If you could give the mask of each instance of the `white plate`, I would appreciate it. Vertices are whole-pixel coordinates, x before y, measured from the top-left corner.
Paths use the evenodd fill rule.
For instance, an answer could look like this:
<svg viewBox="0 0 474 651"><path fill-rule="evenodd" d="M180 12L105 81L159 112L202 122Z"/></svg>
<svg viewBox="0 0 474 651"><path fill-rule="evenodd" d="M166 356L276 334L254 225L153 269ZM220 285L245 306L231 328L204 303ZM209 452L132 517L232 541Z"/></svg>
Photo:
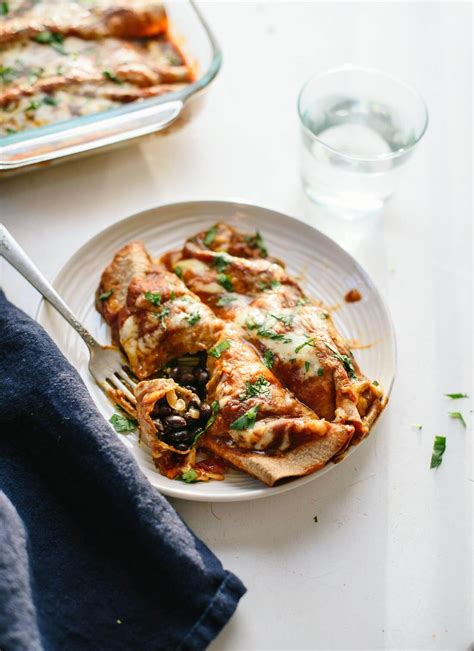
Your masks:
<svg viewBox="0 0 474 651"><path fill-rule="evenodd" d="M394 331L388 311L380 295L367 275L351 256L330 239L315 229L295 219L269 209L236 202L218 201L192 201L162 206L134 215L115 224L97 235L77 251L56 277L54 286L82 322L101 343L111 343L108 328L94 308L94 294L103 270L119 247L134 239L142 239L154 257L172 248L179 248L187 237L220 220L228 222L245 230L260 230L272 255L282 258L287 263L290 273L301 274L306 293L321 299L329 306L340 304L333 317L343 336L375 345L355 353L366 376L378 380L389 393L395 376L396 350ZM312 480L334 467L331 463L321 470L308 476L271 488L238 471L230 471L223 482L188 484L162 477L155 468L145 447L139 446L136 434L117 435L133 455L149 481L163 493L170 496L198 501L230 501L254 499L289 490ZM38 314L38 319L83 378L98 408L108 421L114 410L113 406L97 386L88 371L88 352L80 338L49 304L42 302ZM358 303L346 304L343 299L346 292L356 287L364 298ZM350 455L358 448L351 448Z"/></svg>

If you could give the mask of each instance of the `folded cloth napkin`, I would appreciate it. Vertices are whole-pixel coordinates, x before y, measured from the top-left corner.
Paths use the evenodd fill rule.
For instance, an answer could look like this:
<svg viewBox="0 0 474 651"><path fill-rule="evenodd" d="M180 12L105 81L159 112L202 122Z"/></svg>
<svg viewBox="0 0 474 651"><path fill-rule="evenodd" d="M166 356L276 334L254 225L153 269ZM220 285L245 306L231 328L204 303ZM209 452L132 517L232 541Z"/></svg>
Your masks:
<svg viewBox="0 0 474 651"><path fill-rule="evenodd" d="M208 548L192 534L166 500L147 481L132 458L94 406L81 379L41 327L8 302L0 290L0 651L152 650L205 648L231 617L245 588L238 578L226 570Z"/></svg>

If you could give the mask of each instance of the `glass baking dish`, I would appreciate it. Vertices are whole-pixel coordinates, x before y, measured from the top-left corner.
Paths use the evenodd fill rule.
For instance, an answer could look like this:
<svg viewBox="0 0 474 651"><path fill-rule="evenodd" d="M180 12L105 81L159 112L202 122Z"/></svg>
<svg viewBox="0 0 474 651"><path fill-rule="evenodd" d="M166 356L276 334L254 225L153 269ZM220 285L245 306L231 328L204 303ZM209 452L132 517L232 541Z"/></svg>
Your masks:
<svg viewBox="0 0 474 651"><path fill-rule="evenodd" d="M218 73L221 65L222 55L214 35L193 0L164 2L173 33L186 55L196 64L198 77L196 81L177 91L160 96L130 103L119 108L84 116L0 138L0 176L25 171L37 166L44 166L110 148L156 132L164 134L188 121L202 105L202 93Z"/></svg>

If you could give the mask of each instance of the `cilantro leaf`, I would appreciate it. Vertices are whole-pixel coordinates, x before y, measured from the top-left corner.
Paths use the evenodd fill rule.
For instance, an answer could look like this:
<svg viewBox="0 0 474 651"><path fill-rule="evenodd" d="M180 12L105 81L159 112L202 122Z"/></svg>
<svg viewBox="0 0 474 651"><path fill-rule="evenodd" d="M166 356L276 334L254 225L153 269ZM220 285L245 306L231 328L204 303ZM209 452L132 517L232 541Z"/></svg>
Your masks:
<svg viewBox="0 0 474 651"><path fill-rule="evenodd" d="M238 430L242 430L251 429L254 427L259 407L259 405L255 405L240 417L235 420L230 426L230 429Z"/></svg>
<svg viewBox="0 0 474 651"><path fill-rule="evenodd" d="M216 268L218 272L223 272L227 268L230 263L230 261L226 255L221 253L222 254L218 254L213 258L212 262L212 266Z"/></svg>
<svg viewBox="0 0 474 651"><path fill-rule="evenodd" d="M182 473L180 477L179 478L180 480L185 482L186 483L193 483L195 482L198 475L196 471L192 468L190 468L190 469Z"/></svg>
<svg viewBox="0 0 474 651"><path fill-rule="evenodd" d="M109 70L103 70L102 74L104 78L117 84L123 84L123 81L120 79L114 74Z"/></svg>
<svg viewBox="0 0 474 651"><path fill-rule="evenodd" d="M342 363L346 371L351 379L356 379L357 377L354 368L353 363L350 357L346 355L341 355L338 350L331 345L325 342L326 347L333 352L334 356Z"/></svg>
<svg viewBox="0 0 474 651"><path fill-rule="evenodd" d="M229 349L231 345L230 341L229 341L225 339L224 340L218 343L218 344L208 351L208 354L218 359L225 350Z"/></svg>
<svg viewBox="0 0 474 651"><path fill-rule="evenodd" d="M112 296L114 292L113 288L112 290L107 291L99 295L98 299L101 301L105 301L106 300Z"/></svg>
<svg viewBox="0 0 474 651"><path fill-rule="evenodd" d="M282 284L277 280L273 280L269 282L257 282L257 288L261 290L261 291L265 291L273 289L278 287Z"/></svg>
<svg viewBox="0 0 474 651"><path fill-rule="evenodd" d="M192 446L194 446L202 435L213 425L216 419L219 412L219 402L216 400L211 403L212 410L212 414L208 420L204 428L197 430L193 439Z"/></svg>
<svg viewBox="0 0 474 651"><path fill-rule="evenodd" d="M188 317L188 322L190 325L194 325L201 319L201 315L197 312L194 313Z"/></svg>
<svg viewBox="0 0 474 651"><path fill-rule="evenodd" d="M117 433L121 433L134 431L137 427L138 424L136 420L132 419L120 414L116 413L111 416L109 421L112 425Z"/></svg>
<svg viewBox="0 0 474 651"><path fill-rule="evenodd" d="M314 343L317 339L317 337L312 337L314 338L310 338L305 342L295 348L295 353L297 353L303 348L306 346L309 346L314 347Z"/></svg>
<svg viewBox="0 0 474 651"><path fill-rule="evenodd" d="M469 397L467 393L448 393L444 395L452 399L458 399L467 398Z"/></svg>
<svg viewBox="0 0 474 651"><path fill-rule="evenodd" d="M7 83L13 80L15 76L15 71L13 68L9 67L0 66L0 81L2 81L2 83Z"/></svg>
<svg viewBox="0 0 474 651"><path fill-rule="evenodd" d="M154 318L161 320L162 323L164 319L170 312L170 310L168 307L164 307L160 312L153 312L152 314ZM163 322L162 325L163 327Z"/></svg>
<svg viewBox="0 0 474 651"><path fill-rule="evenodd" d="M230 294L221 294L216 302L216 306L223 307L224 307L235 301L237 297Z"/></svg>
<svg viewBox="0 0 474 651"><path fill-rule="evenodd" d="M273 352L269 349L266 349L263 355L263 361L266 366L270 369L272 368L274 361L274 356Z"/></svg>
<svg viewBox="0 0 474 651"><path fill-rule="evenodd" d="M253 397L266 397L270 395L270 382L263 377L264 376L259 376L254 382L246 381L245 393L240 396L240 400L243 401Z"/></svg>
<svg viewBox="0 0 474 651"><path fill-rule="evenodd" d="M304 364L305 368L305 371L308 372L310 368L310 362L306 360Z"/></svg>
<svg viewBox="0 0 474 651"><path fill-rule="evenodd" d="M291 327L293 323L295 316L294 314L284 315L278 315L271 313L270 314L271 318L272 317L283 324L287 327Z"/></svg>
<svg viewBox="0 0 474 651"><path fill-rule="evenodd" d="M435 436L434 441L433 450L431 459L430 468L436 468L440 466L442 462L442 458L446 448L446 437L442 436Z"/></svg>
<svg viewBox="0 0 474 651"><path fill-rule="evenodd" d="M451 418L459 420L462 424L465 429L466 427L466 423L462 413L458 412L449 412L449 415Z"/></svg>
<svg viewBox="0 0 474 651"><path fill-rule="evenodd" d="M183 271L181 267L180 266L176 266L175 268L174 266L174 272L178 277L178 278L182 279L183 275Z"/></svg>
<svg viewBox="0 0 474 651"><path fill-rule="evenodd" d="M217 282L228 291L231 292L234 290L231 277L228 274L220 273L217 276Z"/></svg>
<svg viewBox="0 0 474 651"><path fill-rule="evenodd" d="M1 2L0 3L0 16L4 16L8 15L9 11L9 7L8 3L9 2L3 1Z"/></svg>
<svg viewBox="0 0 474 651"><path fill-rule="evenodd" d="M156 292L146 291L145 294L145 299L149 302L153 304L155 306L159 306L161 302L161 294L160 292Z"/></svg>
<svg viewBox="0 0 474 651"><path fill-rule="evenodd" d="M64 35L60 33L53 32L46 30L37 34L34 38L35 41L41 44L49 45L55 49L60 53L64 55L67 54L63 45L64 39Z"/></svg>
<svg viewBox="0 0 474 651"><path fill-rule="evenodd" d="M268 257L268 251L265 244L263 239L259 231L256 231L255 235L247 235L245 239L251 249L258 249L263 257Z"/></svg>
<svg viewBox="0 0 474 651"><path fill-rule="evenodd" d="M318 377L322 377L324 374L324 369L323 367L319 367L317 371L317 373Z"/></svg>
<svg viewBox="0 0 474 651"><path fill-rule="evenodd" d="M218 227L214 226L212 227L206 231L203 242L206 246L210 246L214 241L217 234L217 228Z"/></svg>

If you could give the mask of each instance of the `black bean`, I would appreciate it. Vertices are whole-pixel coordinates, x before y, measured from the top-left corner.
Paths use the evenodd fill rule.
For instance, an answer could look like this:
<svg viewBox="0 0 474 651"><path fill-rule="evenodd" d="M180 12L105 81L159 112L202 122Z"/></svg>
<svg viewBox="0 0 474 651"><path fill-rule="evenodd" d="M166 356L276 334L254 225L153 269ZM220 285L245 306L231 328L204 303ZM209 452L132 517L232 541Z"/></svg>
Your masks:
<svg viewBox="0 0 474 651"><path fill-rule="evenodd" d="M177 367L173 367L169 369L168 374L169 378L174 379L178 376L179 372L179 368Z"/></svg>
<svg viewBox="0 0 474 651"><path fill-rule="evenodd" d="M181 384L186 385L193 384L194 382L194 376L191 372L186 372L181 375L180 380Z"/></svg>
<svg viewBox="0 0 474 651"><path fill-rule="evenodd" d="M183 387L184 388L194 393L196 392L196 387L192 385L182 385Z"/></svg>
<svg viewBox="0 0 474 651"><path fill-rule="evenodd" d="M157 430L158 433L161 434L164 432L164 429L162 421L159 419L153 419L153 421Z"/></svg>
<svg viewBox="0 0 474 651"><path fill-rule="evenodd" d="M206 370L202 369L199 369L195 374L195 380L199 385L203 385L207 383L209 379L209 374Z"/></svg>
<svg viewBox="0 0 474 651"><path fill-rule="evenodd" d="M210 405L206 403L202 403L201 407L200 408L200 418L207 421L210 417L212 414L212 409Z"/></svg>
<svg viewBox="0 0 474 651"><path fill-rule="evenodd" d="M167 435L167 440L171 441L171 445L185 444L190 445L193 439L193 433L186 430L177 431L171 432Z"/></svg>
<svg viewBox="0 0 474 651"><path fill-rule="evenodd" d="M155 405L155 407L152 413L153 416L157 416L161 418L168 416L172 414L172 410L167 403L163 404L159 404Z"/></svg>
<svg viewBox="0 0 474 651"><path fill-rule="evenodd" d="M192 416L189 411L184 414L184 417L186 420L188 426L196 424L199 419L199 414L198 414L197 418Z"/></svg>
<svg viewBox="0 0 474 651"><path fill-rule="evenodd" d="M193 408L194 409L200 409L200 402L194 399L193 399L189 402L188 407L189 409Z"/></svg>
<svg viewBox="0 0 474 651"><path fill-rule="evenodd" d="M177 450L182 451L186 451L189 449L189 445L186 443L180 443L174 446Z"/></svg>
<svg viewBox="0 0 474 651"><path fill-rule="evenodd" d="M182 417L176 414L173 414L163 419L163 423L166 429L178 430L187 426L186 420Z"/></svg>

